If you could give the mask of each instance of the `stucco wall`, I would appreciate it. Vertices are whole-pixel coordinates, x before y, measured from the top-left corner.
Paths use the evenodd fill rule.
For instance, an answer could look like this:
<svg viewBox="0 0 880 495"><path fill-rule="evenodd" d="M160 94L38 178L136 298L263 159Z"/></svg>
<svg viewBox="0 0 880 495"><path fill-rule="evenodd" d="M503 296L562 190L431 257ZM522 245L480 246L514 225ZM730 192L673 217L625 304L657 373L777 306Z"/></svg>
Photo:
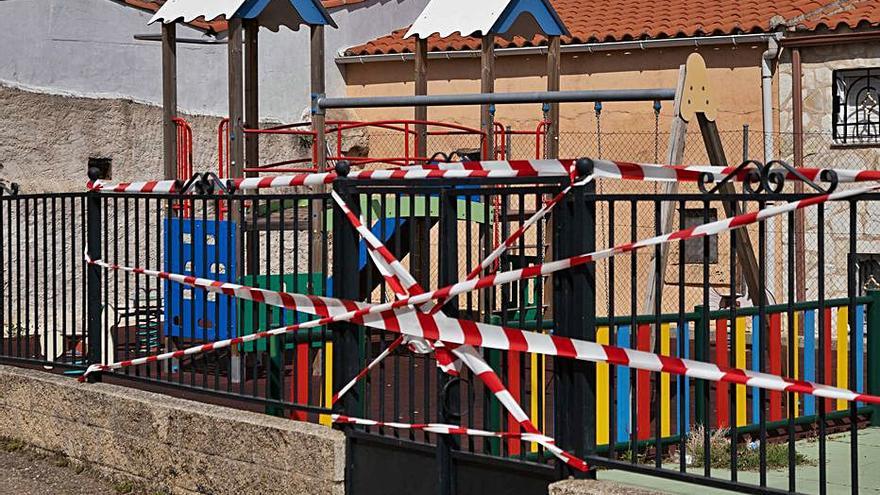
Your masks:
<svg viewBox="0 0 880 495"><path fill-rule="evenodd" d="M161 103L161 54L158 42L134 41L134 34L159 34L159 25L147 26L150 14L107 0L0 0L0 83L48 92L106 98L124 98L155 104ZM298 120L309 99L308 30L292 32L283 27L279 34L263 30L260 38L261 116L269 120L292 121ZM344 90L343 80L331 57L340 49L370 40L412 22L427 0L371 0L367 2L332 10L332 15L340 28L326 30L327 76L328 94L341 94ZM186 113L214 115L226 115L227 108L226 45L179 44L178 49L179 106ZM178 37L201 38L202 32L182 27L178 32Z"/></svg>
<svg viewBox="0 0 880 495"><path fill-rule="evenodd" d="M195 402L108 384L81 384L70 378L38 371L0 366L0 436L17 439L45 450L64 454L74 462L89 466L117 479L138 481L162 491L178 494L212 493L216 495L250 493L275 494L344 494L345 439L343 433L321 426Z"/></svg>

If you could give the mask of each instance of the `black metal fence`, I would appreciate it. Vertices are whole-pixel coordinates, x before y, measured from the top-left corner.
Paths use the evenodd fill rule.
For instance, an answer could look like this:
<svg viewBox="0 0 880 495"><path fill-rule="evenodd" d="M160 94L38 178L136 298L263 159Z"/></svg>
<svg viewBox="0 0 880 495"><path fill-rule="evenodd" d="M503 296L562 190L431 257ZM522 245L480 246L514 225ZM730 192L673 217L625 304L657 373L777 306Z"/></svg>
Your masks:
<svg viewBox="0 0 880 495"><path fill-rule="evenodd" d="M143 276L85 266L84 251L116 265L167 271L278 290L380 302L396 297L369 260L364 245L326 193L294 190L261 194L214 194L210 195L83 193L0 196L0 326L3 330L0 354L5 361L76 370L90 363L121 361L305 321L309 316L188 288ZM872 220L879 197L874 195L808 209L802 222L793 214L747 229L761 291L749 295L739 235L672 243L661 266L661 248L632 253L569 272L459 296L444 307L447 315L792 376L877 393L880 303L871 283L879 253ZM830 470L848 470L853 493L858 493L858 426L878 419L871 408L600 364L573 362L526 353L485 350L484 356L534 423L561 446L600 466L752 493L824 490ZM466 370L455 380L438 371L434 357L402 349L392 354L334 407L331 395L391 343L394 335L344 324L108 373L103 377L327 424L331 410L392 423L448 422L485 430L516 432L519 426L478 378ZM333 186L426 289L460 280L563 185L558 179L501 182L449 181L358 183L342 179ZM779 195L710 195L694 193L638 195L579 188L503 256L494 269L512 269L661 234L661 213L667 206L675 229L727 217L726 205L749 211L802 197L789 187ZM370 493L370 483L361 470L384 458L362 454L380 442L398 461L441 472L427 482L452 483L462 494L488 479L537 490L564 471L540 445L515 439L443 438L411 430L352 427L352 493ZM827 432L845 431L851 446L849 459L827 457ZM815 431L819 454L804 459L799 439ZM808 287L799 295L796 281L800 259ZM800 225L807 225L805 246L794 241ZM806 485L802 473L818 473L819 484ZM648 285L649 268L660 274ZM647 303L649 288L660 296ZM831 246L844 257L829 257Z"/></svg>

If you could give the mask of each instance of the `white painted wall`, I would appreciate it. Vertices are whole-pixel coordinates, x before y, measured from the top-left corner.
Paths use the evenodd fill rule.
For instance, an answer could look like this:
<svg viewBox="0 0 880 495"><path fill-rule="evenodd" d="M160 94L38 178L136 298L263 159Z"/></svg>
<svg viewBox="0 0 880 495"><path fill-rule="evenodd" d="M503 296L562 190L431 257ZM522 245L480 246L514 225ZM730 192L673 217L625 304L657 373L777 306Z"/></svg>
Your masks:
<svg viewBox="0 0 880 495"><path fill-rule="evenodd" d="M44 92L100 98L125 98L156 105L161 104L161 56L159 43L133 40L135 34L159 34L159 25L146 26L150 14L107 0L0 0L0 84ZM262 30L260 39L261 117L266 120L296 121L308 104L309 94L308 29L292 32L283 27L279 33ZM327 93L341 96L345 90L342 74L332 59L339 49L362 43L411 24L428 0L371 0L366 2L336 9L331 12L340 29L327 29L326 42ZM220 116L227 114L226 46L179 44L178 49L178 71L179 105L182 112ZM187 28L179 28L178 37L200 37L203 33Z"/></svg>

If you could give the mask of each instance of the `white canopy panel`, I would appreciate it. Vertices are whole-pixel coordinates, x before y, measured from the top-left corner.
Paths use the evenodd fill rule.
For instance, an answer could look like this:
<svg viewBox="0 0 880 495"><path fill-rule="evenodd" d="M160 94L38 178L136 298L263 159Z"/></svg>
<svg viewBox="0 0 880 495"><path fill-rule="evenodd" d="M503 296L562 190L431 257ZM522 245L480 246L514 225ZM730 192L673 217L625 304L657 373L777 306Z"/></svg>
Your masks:
<svg viewBox="0 0 880 495"><path fill-rule="evenodd" d="M464 36L492 34L509 38L517 35L529 38L539 35L561 35L569 33L549 0L431 0L405 35L406 38L414 36L425 39L436 33L443 38L457 32Z"/></svg>
<svg viewBox="0 0 880 495"><path fill-rule="evenodd" d="M421 38L427 38L436 33L441 37L445 38L457 32L465 36L490 32L511 0L431 0L407 32L405 37L417 36Z"/></svg>
<svg viewBox="0 0 880 495"><path fill-rule="evenodd" d="M200 17L204 17L205 21L210 21L222 16L228 19L232 17L247 0L167 0L148 22L151 24L158 21L168 24L178 21L189 22L193 21Z"/></svg>
<svg viewBox="0 0 880 495"><path fill-rule="evenodd" d="M263 0L257 3L246 0L168 0L155 14L150 20L150 24L159 21L167 24L180 21L189 22L199 18L209 21L222 17L228 20L234 17L246 19L257 19L260 26L276 32L282 25L296 31L303 24L336 26L332 19L318 0Z"/></svg>

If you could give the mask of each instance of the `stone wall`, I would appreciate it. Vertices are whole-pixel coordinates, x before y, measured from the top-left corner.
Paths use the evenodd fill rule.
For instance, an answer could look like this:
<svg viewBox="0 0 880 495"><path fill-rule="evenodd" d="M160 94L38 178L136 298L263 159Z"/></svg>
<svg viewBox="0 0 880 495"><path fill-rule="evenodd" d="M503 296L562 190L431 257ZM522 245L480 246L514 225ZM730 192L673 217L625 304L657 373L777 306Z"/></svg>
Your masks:
<svg viewBox="0 0 880 495"><path fill-rule="evenodd" d="M48 451L64 454L74 461L96 469L114 479L134 481L176 494L212 493L216 495L250 493L273 494L344 494L345 439L343 433L321 426L204 404L107 384L81 384L73 379L39 371L0 366L0 436L14 438Z"/></svg>
<svg viewBox="0 0 880 495"><path fill-rule="evenodd" d="M830 167L844 169L880 169L880 145L847 145L835 143L832 136L833 91L833 70L840 69L880 67L880 46L876 43L851 43L832 46L801 48L803 97L804 149L804 167ZM846 297L845 277L849 250L849 207L843 203L826 206L824 225L825 251L823 259L826 277L833 275L836 281L826 286L826 296L831 297ZM778 156L785 160L793 160L792 68L790 52L784 52L779 65L780 133L777 145ZM856 216L858 242L856 250L860 253L880 253L880 206L875 202L864 202L858 210ZM820 232L816 209L806 210L806 280L817 280L819 267L818 238ZM815 284L807 283L807 299L814 299L818 296ZM786 238L780 232L779 243L787 250Z"/></svg>
<svg viewBox="0 0 880 495"><path fill-rule="evenodd" d="M128 181L162 177L162 109L158 107L121 99L96 99L36 93L0 86L0 179L20 183L23 193L84 191L87 157L92 156L107 156L113 159L112 181ZM217 130L220 119L216 117L183 115L193 128L193 167L195 171L218 171ZM270 136L261 140L261 163L309 156L296 136Z"/></svg>

